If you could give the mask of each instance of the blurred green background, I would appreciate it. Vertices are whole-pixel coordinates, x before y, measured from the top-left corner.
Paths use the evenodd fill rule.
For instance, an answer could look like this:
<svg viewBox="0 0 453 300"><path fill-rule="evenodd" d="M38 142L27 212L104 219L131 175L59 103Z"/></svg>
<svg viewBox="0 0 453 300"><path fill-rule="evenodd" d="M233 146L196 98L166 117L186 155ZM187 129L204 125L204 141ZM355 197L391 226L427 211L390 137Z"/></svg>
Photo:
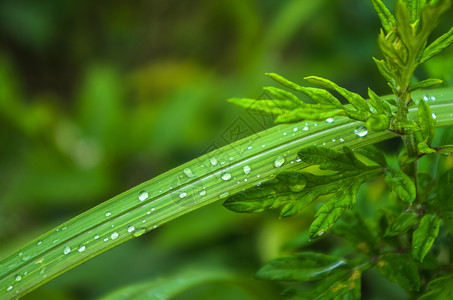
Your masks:
<svg viewBox="0 0 453 300"><path fill-rule="evenodd" d="M263 72L276 72L300 84L304 76L316 75L328 78L365 96L368 85L379 94L388 93L389 89L379 75L370 56L380 57L375 43L380 24L368 0L298 0L286 1L268 0L128 1L54 0L30 1L1 0L0 8L0 256L4 257L25 243L72 217L142 182L209 151L273 125L265 117L244 112L225 101L229 96L262 97L261 87L273 84ZM299 231L311 221L301 218L279 221L275 214L237 215L224 209L217 203L174 221L151 233L120 246L71 271L28 295L25 299L90 299L99 297L129 284L176 273L185 268L218 268L232 270L244 279L242 284L224 283L205 285L189 292L177 299L277 299L281 290L279 286L252 280L253 274L265 260L306 243L306 234ZM417 73L421 77L432 75L453 83L453 69L452 48ZM235 122L244 122L247 130L235 136L229 133ZM451 24L442 22L437 34L445 32ZM292 246L281 247L290 237L296 237ZM388 284L390 290L400 292L395 286ZM451 12L444 20L452 20Z"/></svg>

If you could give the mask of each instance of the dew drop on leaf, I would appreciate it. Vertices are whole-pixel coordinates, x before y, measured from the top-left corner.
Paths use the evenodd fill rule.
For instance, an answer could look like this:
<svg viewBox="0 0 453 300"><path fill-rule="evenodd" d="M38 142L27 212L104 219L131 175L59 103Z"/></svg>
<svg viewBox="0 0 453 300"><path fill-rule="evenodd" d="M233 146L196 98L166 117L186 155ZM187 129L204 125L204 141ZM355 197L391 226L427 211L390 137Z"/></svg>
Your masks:
<svg viewBox="0 0 453 300"><path fill-rule="evenodd" d="M438 117L433 113L432 114L432 118L435 119Z"/></svg>
<svg viewBox="0 0 453 300"><path fill-rule="evenodd" d="M243 171L246 175L250 174L251 170L250 166L246 165L243 167Z"/></svg>
<svg viewBox="0 0 453 300"><path fill-rule="evenodd" d="M303 129L304 131L308 131L309 129L309 127L308 126L304 126Z"/></svg>
<svg viewBox="0 0 453 300"><path fill-rule="evenodd" d="M22 277L20 274L17 274L15 278L16 283L17 282L21 281Z"/></svg>
<svg viewBox="0 0 453 300"><path fill-rule="evenodd" d="M202 189L204 190L200 191L199 195L201 196L205 196L206 194L206 190Z"/></svg>
<svg viewBox="0 0 453 300"><path fill-rule="evenodd" d="M334 122L334 119L332 118L328 118L325 120L327 123L331 123Z"/></svg>
<svg viewBox="0 0 453 300"><path fill-rule="evenodd" d="M211 158L210 161L211 165L216 166L218 164L218 160L215 158Z"/></svg>
<svg viewBox="0 0 453 300"><path fill-rule="evenodd" d="M227 181L231 179L231 174L229 173L225 173L220 177L224 180Z"/></svg>
<svg viewBox="0 0 453 300"><path fill-rule="evenodd" d="M298 128L296 127L292 130L295 132L299 131L298 130Z"/></svg>
<svg viewBox="0 0 453 300"><path fill-rule="evenodd" d="M342 144L345 140L343 138L340 138L339 140Z"/></svg>
<svg viewBox="0 0 453 300"><path fill-rule="evenodd" d="M194 175L191 169L189 168L185 168L183 171L186 176L189 177L189 178L194 176Z"/></svg>
<svg viewBox="0 0 453 300"><path fill-rule="evenodd" d="M354 134L360 137L363 137L367 135L368 134L368 130L365 126L361 125L362 126L358 126L354 131Z"/></svg>
<svg viewBox="0 0 453 300"><path fill-rule="evenodd" d="M37 244L38 246L42 244L42 241L41 240L37 242Z"/></svg>
<svg viewBox="0 0 453 300"><path fill-rule="evenodd" d="M95 241L97 238L98 240L100 236L97 234L95 235L94 236Z"/></svg>
<svg viewBox="0 0 453 300"><path fill-rule="evenodd" d="M147 199L149 195L147 191L141 191L138 195L138 199L141 201L143 201Z"/></svg>
<svg viewBox="0 0 453 300"><path fill-rule="evenodd" d="M134 238L135 237L138 237L142 235L146 232L146 229L140 229L136 231L133 233Z"/></svg>
<svg viewBox="0 0 453 300"><path fill-rule="evenodd" d="M135 228L134 226L129 226L127 230L130 234L131 233L134 232Z"/></svg>
<svg viewBox="0 0 453 300"><path fill-rule="evenodd" d="M66 246L63 250L64 255L66 255L70 253L71 251L70 247L68 246Z"/></svg>
<svg viewBox="0 0 453 300"><path fill-rule="evenodd" d="M87 246L82 245L78 248L78 252L81 253L85 251L86 247Z"/></svg>
<svg viewBox="0 0 453 300"><path fill-rule="evenodd" d="M228 190L227 192L225 192L219 195L219 198L226 198L229 194Z"/></svg>
<svg viewBox="0 0 453 300"><path fill-rule="evenodd" d="M183 199L184 198L188 195L187 194L186 192L183 192L179 194L179 198Z"/></svg>
<svg viewBox="0 0 453 300"><path fill-rule="evenodd" d="M119 234L117 232L113 232L111 235L111 239L113 240L117 238L118 238Z"/></svg>
<svg viewBox="0 0 453 300"><path fill-rule="evenodd" d="M111 212L108 212L104 215L107 217L111 216Z"/></svg>
<svg viewBox="0 0 453 300"><path fill-rule="evenodd" d="M284 163L285 162L285 158L281 156L279 156L275 159L274 164L274 166L277 168L281 167Z"/></svg>
<svg viewBox="0 0 453 300"><path fill-rule="evenodd" d="M322 236L325 232L326 231L322 230L318 232L318 236Z"/></svg>
<svg viewBox="0 0 453 300"><path fill-rule="evenodd" d="M13 286L11 285L7 287L6 290L7 291L11 291L13 288Z"/></svg>

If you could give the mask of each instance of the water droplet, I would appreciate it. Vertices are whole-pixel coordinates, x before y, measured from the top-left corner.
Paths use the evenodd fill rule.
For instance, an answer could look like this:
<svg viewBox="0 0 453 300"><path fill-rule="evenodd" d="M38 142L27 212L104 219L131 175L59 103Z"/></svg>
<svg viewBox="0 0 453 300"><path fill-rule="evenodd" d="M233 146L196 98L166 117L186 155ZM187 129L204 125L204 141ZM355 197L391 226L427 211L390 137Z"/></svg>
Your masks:
<svg viewBox="0 0 453 300"><path fill-rule="evenodd" d="M17 282L21 281L22 277L20 274L17 274L15 278L16 283Z"/></svg>
<svg viewBox="0 0 453 300"><path fill-rule="evenodd" d="M11 285L7 287L6 290L7 291L11 291L13 288L13 286Z"/></svg>
<svg viewBox="0 0 453 300"><path fill-rule="evenodd" d="M265 148L265 145L264 144L260 147Z"/></svg>
<svg viewBox="0 0 453 300"><path fill-rule="evenodd" d="M113 240L117 238L118 238L119 234L117 232L113 232L111 235L111 239Z"/></svg>
<svg viewBox="0 0 453 300"><path fill-rule="evenodd" d="M213 166L216 166L218 164L218 160L216 158L212 158L211 157L210 162Z"/></svg>
<svg viewBox="0 0 453 300"><path fill-rule="evenodd" d="M354 131L354 134L360 137L363 137L367 135L368 134L368 130L365 126L361 125L362 126L358 126Z"/></svg>
<svg viewBox="0 0 453 300"><path fill-rule="evenodd" d="M205 196L206 194L206 190L202 189L204 190L200 191L199 195L201 196Z"/></svg>
<svg viewBox="0 0 453 300"><path fill-rule="evenodd" d="M318 236L322 236L325 232L326 231L322 230L318 232Z"/></svg>
<svg viewBox="0 0 453 300"><path fill-rule="evenodd" d="M231 174L229 173L225 173L220 177L224 180L227 181L231 179Z"/></svg>
<svg viewBox="0 0 453 300"><path fill-rule="evenodd" d="M332 139L332 142L336 142L336 139Z"/></svg>
<svg viewBox="0 0 453 300"><path fill-rule="evenodd" d="M342 138L339 139L340 142L344 142L345 140Z"/></svg>
<svg viewBox="0 0 453 300"><path fill-rule="evenodd" d="M151 211L149 211L148 210L147 215L151 214Z"/></svg>
<svg viewBox="0 0 453 300"><path fill-rule="evenodd" d="M226 198L229 194L228 190L227 192L225 192L219 195L219 198Z"/></svg>
<svg viewBox="0 0 453 300"><path fill-rule="evenodd" d="M279 156L275 159L274 164L274 166L277 168L281 167L284 163L285 162L285 158L281 156Z"/></svg>
<svg viewBox="0 0 453 300"><path fill-rule="evenodd" d="M288 134L285 132L282 134L285 136Z"/></svg>
<svg viewBox="0 0 453 300"><path fill-rule="evenodd" d="M106 238L102 241L107 242L108 240L108 238Z"/></svg>
<svg viewBox="0 0 453 300"><path fill-rule="evenodd" d="M185 168L183 172L184 172L184 174L188 177L194 177L194 175L191 169L189 168Z"/></svg>
<svg viewBox="0 0 453 300"><path fill-rule="evenodd" d="M37 244L38 246L42 244L42 241L41 240L37 242Z"/></svg>
<svg viewBox="0 0 453 300"><path fill-rule="evenodd" d="M296 162L301 162L302 161L298 156L296 159Z"/></svg>
<svg viewBox="0 0 453 300"><path fill-rule="evenodd" d="M299 131L298 130L298 128L296 127L292 130L295 132Z"/></svg>
<svg viewBox="0 0 453 300"><path fill-rule="evenodd" d="M64 226L61 230L63 231L67 229L66 225L65 228Z"/></svg>
<svg viewBox="0 0 453 300"><path fill-rule="evenodd" d="M66 255L70 253L71 251L70 247L68 246L67 246L63 249L63 253Z"/></svg>
<svg viewBox="0 0 453 300"><path fill-rule="evenodd" d="M250 166L246 165L243 167L243 171L247 176L251 171L251 170Z"/></svg>
<svg viewBox="0 0 453 300"><path fill-rule="evenodd" d="M155 209L156 208L151 208L151 211L154 211Z"/></svg>
<svg viewBox="0 0 453 300"><path fill-rule="evenodd" d="M331 123L334 122L334 119L332 118L328 118L325 120L327 123Z"/></svg>
<svg viewBox="0 0 453 300"><path fill-rule="evenodd" d="M247 149L250 150L252 149L252 146L248 146Z"/></svg>
<svg viewBox="0 0 453 300"><path fill-rule="evenodd" d="M429 99L430 98L426 95L423 95L422 100L424 101L428 101Z"/></svg>
<svg viewBox="0 0 453 300"><path fill-rule="evenodd" d="M433 112L432 115L433 119L436 119L437 117Z"/></svg>
<svg viewBox="0 0 453 300"><path fill-rule="evenodd" d="M108 212L104 215L107 217L111 216L111 212Z"/></svg>
<svg viewBox="0 0 453 300"><path fill-rule="evenodd" d="M129 226L127 230L130 234L131 233L134 232L135 228L134 226Z"/></svg>
<svg viewBox="0 0 453 300"><path fill-rule="evenodd" d="M95 241L97 238L98 240L100 236L97 234L95 235L94 236Z"/></svg>
<svg viewBox="0 0 453 300"><path fill-rule="evenodd" d="M309 127L308 126L304 126L303 129L304 131L308 131L309 129Z"/></svg>
<svg viewBox="0 0 453 300"><path fill-rule="evenodd" d="M85 251L86 247L87 246L82 245L80 247L79 245L78 252L80 252L81 253Z"/></svg>
<svg viewBox="0 0 453 300"><path fill-rule="evenodd" d="M147 199L149 195L147 191L141 191L138 195L138 199L141 201L143 201Z"/></svg>
<svg viewBox="0 0 453 300"><path fill-rule="evenodd" d="M134 238L135 237L138 237L142 235L146 232L146 229L140 229L136 231L133 233Z"/></svg>
<svg viewBox="0 0 453 300"><path fill-rule="evenodd" d="M184 198L188 195L187 194L186 192L183 192L179 194L179 198L183 199Z"/></svg>

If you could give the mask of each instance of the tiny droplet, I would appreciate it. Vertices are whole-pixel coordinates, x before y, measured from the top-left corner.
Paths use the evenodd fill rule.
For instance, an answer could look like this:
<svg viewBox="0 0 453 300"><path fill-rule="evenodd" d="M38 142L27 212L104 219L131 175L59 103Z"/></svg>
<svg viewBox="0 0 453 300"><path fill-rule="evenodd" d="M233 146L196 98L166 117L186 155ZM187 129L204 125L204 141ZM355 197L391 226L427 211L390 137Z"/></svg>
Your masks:
<svg viewBox="0 0 453 300"><path fill-rule="evenodd" d="M113 232L111 235L111 239L113 240L117 238L119 237L117 236L119 236L117 232Z"/></svg>
<svg viewBox="0 0 453 300"><path fill-rule="evenodd" d="M66 255L70 253L71 251L70 247L68 246L67 246L63 249L63 253Z"/></svg>
<svg viewBox="0 0 453 300"><path fill-rule="evenodd" d="M184 198L188 195L187 194L186 192L183 192L179 194L179 198L183 199Z"/></svg>
<svg viewBox="0 0 453 300"><path fill-rule="evenodd" d="M149 195L147 191L141 191L138 195L138 199L141 201L143 201L147 199Z"/></svg>
<svg viewBox="0 0 453 300"><path fill-rule="evenodd" d="M360 137L363 137L367 135L368 134L368 130L365 126L361 125L362 126L358 126L354 131L354 134Z"/></svg>
<svg viewBox="0 0 453 300"><path fill-rule="evenodd" d="M247 176L251 171L251 170L250 166L246 165L243 167L243 171Z"/></svg>
<svg viewBox="0 0 453 300"><path fill-rule="evenodd" d="M211 158L210 161L210 163L214 166L216 166L218 162L219 161L215 158Z"/></svg>
<svg viewBox="0 0 453 300"><path fill-rule="evenodd" d="M135 227L133 226L129 226L127 230L130 234L131 233L135 230Z"/></svg>
<svg viewBox="0 0 453 300"><path fill-rule="evenodd" d="M279 156L275 159L274 164L274 166L277 168L281 167L284 163L285 162L285 158L281 156Z"/></svg>
<svg viewBox="0 0 453 300"><path fill-rule="evenodd" d="M229 173L225 173L220 177L224 180L227 181L231 179L231 174Z"/></svg>
<svg viewBox="0 0 453 300"><path fill-rule="evenodd" d="M189 168L185 168L183 171L186 176L189 177L194 177L194 175L191 169Z"/></svg>
<svg viewBox="0 0 453 300"><path fill-rule="evenodd" d="M85 251L86 247L87 246L82 245L78 248L78 252L79 252L81 253Z"/></svg>

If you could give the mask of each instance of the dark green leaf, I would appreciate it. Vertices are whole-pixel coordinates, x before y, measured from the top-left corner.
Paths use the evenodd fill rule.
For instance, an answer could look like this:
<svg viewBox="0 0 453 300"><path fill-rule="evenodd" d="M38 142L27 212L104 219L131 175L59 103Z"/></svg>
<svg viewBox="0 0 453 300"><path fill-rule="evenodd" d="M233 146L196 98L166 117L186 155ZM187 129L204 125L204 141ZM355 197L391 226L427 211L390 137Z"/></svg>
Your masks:
<svg viewBox="0 0 453 300"><path fill-rule="evenodd" d="M302 252L293 256L281 257L272 260L268 262L257 272L255 276L260 279L269 280L298 281L309 281L321 279L326 277L336 270L346 268L347 262L342 258L311 252Z"/></svg>
<svg viewBox="0 0 453 300"><path fill-rule="evenodd" d="M443 220L448 220L452 218L453 212L453 194L451 188L453 185L453 169L449 169L449 170L440 175L438 184L436 184L436 189L434 194L436 196L431 203L430 201L430 206L431 210L436 211Z"/></svg>
<svg viewBox="0 0 453 300"><path fill-rule="evenodd" d="M439 232L440 224L441 220L434 214L426 214L422 219L416 231L414 231L412 238L412 254L415 259L422 262L425 256L431 248Z"/></svg>
<svg viewBox="0 0 453 300"><path fill-rule="evenodd" d="M388 116L384 114L379 114L375 115L370 115L367 121L366 122L366 127L369 128L374 131L383 131L388 129L390 120Z"/></svg>
<svg viewBox="0 0 453 300"><path fill-rule="evenodd" d="M453 26L448 32L441 36L433 42L424 50L422 60L421 58L421 63L423 63L427 61L433 57L434 56L438 54L453 43Z"/></svg>
<svg viewBox="0 0 453 300"><path fill-rule="evenodd" d="M400 235L406 232L414 226L419 223L419 218L417 214L412 212L403 212L393 221L387 229L385 233L385 237L390 237Z"/></svg>
<svg viewBox="0 0 453 300"><path fill-rule="evenodd" d="M298 153L299 158L304 162L310 165L319 165L319 168L323 170L343 171L362 170L366 170L368 167L357 159L352 151L347 147L343 147L343 153L326 147L315 146L311 146L303 149L300 151Z"/></svg>
<svg viewBox="0 0 453 300"><path fill-rule="evenodd" d="M424 140L427 145L431 145L433 139L435 134L435 128L436 120L433 115L432 111L428 104L423 100L422 99L419 103L417 114L418 119L418 123L421 129L422 135Z"/></svg>
<svg viewBox="0 0 453 300"><path fill-rule="evenodd" d="M382 256L379 260L377 267L378 271L384 276L392 282L396 282L402 287L410 291L418 291L420 287L420 277L415 262L406 254L389 253Z"/></svg>
<svg viewBox="0 0 453 300"><path fill-rule="evenodd" d="M342 238L358 250L364 253L377 255L379 252L379 247L376 235L374 234L375 230L371 228L363 219L358 213L346 213L340 221L336 224L334 229L334 233Z"/></svg>
<svg viewBox="0 0 453 300"><path fill-rule="evenodd" d="M372 0L372 2L373 6L377 13L380 19L383 28L387 34L396 26L396 22L394 17L387 8L382 2L381 0Z"/></svg>
<svg viewBox="0 0 453 300"><path fill-rule="evenodd" d="M428 285L429 291L417 300L430 300L434 299L439 300L451 300L453 293L453 275L447 275L430 281Z"/></svg>
<svg viewBox="0 0 453 300"><path fill-rule="evenodd" d="M438 85L443 83L443 80L437 79L427 79L422 81L421 81L410 86L410 92L414 91L418 89L425 88L429 88L433 86Z"/></svg>
<svg viewBox="0 0 453 300"><path fill-rule="evenodd" d="M354 150L355 152L356 153L361 155L367 158L381 166L387 166L386 160L382 150L379 149L372 145L370 145Z"/></svg>
<svg viewBox="0 0 453 300"><path fill-rule="evenodd" d="M286 87L303 93L310 98L315 102L319 104L331 105L337 108L343 109L343 106L340 101L327 91L326 90L308 87L303 87L295 83L290 81L279 75L274 73L266 73L267 76Z"/></svg>
<svg viewBox="0 0 453 300"><path fill-rule="evenodd" d="M371 106L375 109L378 114L386 114L391 113L391 110L388 104L382 99L373 91L369 88L368 90L368 94L370 98L369 102Z"/></svg>
<svg viewBox="0 0 453 300"><path fill-rule="evenodd" d="M415 200L416 194L416 189L414 184L411 178L401 171L389 168L385 172L385 179L387 183L394 194L395 193L398 197L398 198L407 203L411 203Z"/></svg>
<svg viewBox="0 0 453 300"><path fill-rule="evenodd" d="M276 99L272 100L261 100L242 98L228 98L228 102L232 103L244 109L262 112L275 115L279 115L296 108L296 104L290 100L280 100Z"/></svg>
<svg viewBox="0 0 453 300"><path fill-rule="evenodd" d="M337 91L340 94L347 100L351 103L351 105L359 111L370 112L370 110L367 101L359 95L355 93L349 91L341 87L329 80L320 77L314 76L311 76L303 78L310 82L324 87L330 89Z"/></svg>

